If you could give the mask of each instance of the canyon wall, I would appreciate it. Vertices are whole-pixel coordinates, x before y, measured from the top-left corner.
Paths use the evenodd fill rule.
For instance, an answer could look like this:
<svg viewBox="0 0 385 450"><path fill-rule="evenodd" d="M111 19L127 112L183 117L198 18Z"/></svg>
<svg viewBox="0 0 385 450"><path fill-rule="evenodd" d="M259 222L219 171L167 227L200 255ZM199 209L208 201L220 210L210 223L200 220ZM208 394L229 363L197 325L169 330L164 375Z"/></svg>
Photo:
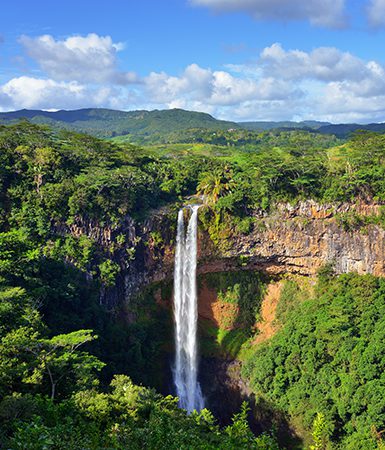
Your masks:
<svg viewBox="0 0 385 450"><path fill-rule="evenodd" d="M201 253L203 261L201 270L206 271L217 270L218 264L230 269L236 259L242 258L245 266L262 270L272 274L294 273L304 275L314 275L318 269L328 263L332 264L337 273L356 272L360 274L369 273L378 276L385 276L385 230L374 224L364 224L365 217L379 217L381 205L346 204L334 205L319 205L311 200L294 206L286 204L278 205L276 211L269 215L256 215L256 224L249 234L232 234L229 248L211 263L206 244ZM362 224L351 225L350 230L341 223L348 216L362 217Z"/></svg>
<svg viewBox="0 0 385 450"><path fill-rule="evenodd" d="M337 273L356 272L360 274L369 273L378 276L385 276L385 230L371 221L356 221L350 226L344 226L343 220L347 217L374 218L382 214L382 206L377 204L318 204L313 201L306 201L293 205L279 203L270 214L260 211L253 211L250 232L243 234L237 231L235 226L229 223L226 235L215 245L202 220L199 229L198 274L240 270L259 270L272 275L290 273L308 276L314 275L318 269L328 263L332 264ZM173 273L176 214L166 208L155 212L143 223L139 225L129 218L114 228L78 221L71 225L67 231L76 236L84 234L90 237L110 253L111 258L120 264L121 272L116 287L103 290L101 301L106 304L115 304L124 298L128 299L143 287L152 283L172 279ZM118 247L115 243L117 235L125 235L125 244ZM199 214L205 214L203 206Z"/></svg>
<svg viewBox="0 0 385 450"><path fill-rule="evenodd" d="M328 263L332 264L337 273L356 272L360 274L369 273L378 276L385 276L385 230L378 225L367 223L352 225L350 229L343 225L344 217L354 216L364 218L378 217L381 212L381 206L377 204L333 204L320 205L312 201L305 201L293 206L289 204L280 204L270 215L256 210L253 216L254 222L249 233L243 234L231 229L222 245L215 245L206 230L201 226L199 236L199 260L198 273L204 273L251 269L260 270L273 275L278 274L290 273L310 276L316 274L319 268ZM154 260L149 252L147 256L149 280L159 281L172 277L173 255L172 249L165 241L163 251ZM153 222L154 227L162 228L161 222Z"/></svg>

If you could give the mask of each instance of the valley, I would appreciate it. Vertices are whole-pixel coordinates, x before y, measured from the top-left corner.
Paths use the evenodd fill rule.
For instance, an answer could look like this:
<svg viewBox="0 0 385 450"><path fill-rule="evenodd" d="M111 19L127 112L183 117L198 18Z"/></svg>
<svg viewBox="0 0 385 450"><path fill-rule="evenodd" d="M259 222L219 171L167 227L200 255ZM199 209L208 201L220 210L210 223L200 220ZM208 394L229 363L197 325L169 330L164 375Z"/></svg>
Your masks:
<svg viewBox="0 0 385 450"><path fill-rule="evenodd" d="M17 442L51 442L59 449L63 426L70 430L72 448L90 447L92 442L114 448L158 448L166 442L168 448L308 448L320 441L324 448L376 449L382 446L381 430L383 426L383 337L385 226L385 138L380 134L362 131L347 139L300 130L275 130L245 135L243 131L186 130L184 141L194 135L203 142L140 145L22 122L0 127L0 203L2 208L0 242L0 393L1 440L10 448ZM201 386L205 408L188 407L190 415L178 406L172 369L175 363L174 300L174 277L179 211L184 211L186 227L192 210L196 212L196 301L197 383Z"/></svg>

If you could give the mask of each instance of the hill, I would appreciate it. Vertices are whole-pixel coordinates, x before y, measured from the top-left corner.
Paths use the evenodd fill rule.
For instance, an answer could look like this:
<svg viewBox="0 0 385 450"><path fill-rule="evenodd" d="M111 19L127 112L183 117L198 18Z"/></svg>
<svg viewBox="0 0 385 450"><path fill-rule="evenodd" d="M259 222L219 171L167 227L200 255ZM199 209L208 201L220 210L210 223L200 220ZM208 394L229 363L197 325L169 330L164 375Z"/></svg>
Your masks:
<svg viewBox="0 0 385 450"><path fill-rule="evenodd" d="M241 127L251 131L261 131L277 129L304 129L317 130L323 126L332 125L328 122L324 122L316 121L308 120L310 121L293 122L295 121L262 121L242 122L238 122Z"/></svg>
<svg viewBox="0 0 385 450"><path fill-rule="evenodd" d="M236 122L219 120L206 113L178 109L146 111L148 110L124 111L96 108L86 108L88 109L55 111L29 110L25 109L17 111L0 113L0 124L12 124L24 119L36 124L44 124L56 129L64 129L72 131L87 133L100 138L111 138L124 136L123 141L144 144L183 142L191 135L208 130L212 131L245 130L252 132L259 132L277 130L285 131L296 130L301 130L324 134L334 135L340 138L345 138L355 131L360 130L376 131L381 133L385 132L385 123L357 124L335 124L313 120L297 122L291 121L266 121Z"/></svg>
<svg viewBox="0 0 385 450"><path fill-rule="evenodd" d="M324 126L320 127L317 131L323 134L333 134L338 137L345 138L356 131L361 130L383 133L385 132L385 123L373 123L364 125L360 124L331 124Z"/></svg>
<svg viewBox="0 0 385 450"><path fill-rule="evenodd" d="M124 135L132 135L132 140L136 141L147 140L153 140L172 132L196 128L218 130L223 130L240 127L238 123L218 120L205 113L190 111L179 109L146 111L142 110L125 112L107 109L83 109L70 111L62 110L54 112L24 109L19 111L0 113L0 123L5 124L14 123L22 119L26 119L35 124L46 124L56 128L88 133L94 136L105 138Z"/></svg>

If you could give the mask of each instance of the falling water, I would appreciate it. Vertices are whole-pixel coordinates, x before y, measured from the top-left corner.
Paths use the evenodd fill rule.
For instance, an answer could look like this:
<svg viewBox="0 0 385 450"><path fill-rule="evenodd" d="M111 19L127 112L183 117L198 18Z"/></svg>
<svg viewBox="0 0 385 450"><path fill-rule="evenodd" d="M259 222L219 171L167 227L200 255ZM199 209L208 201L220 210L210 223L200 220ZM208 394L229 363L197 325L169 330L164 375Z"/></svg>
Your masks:
<svg viewBox="0 0 385 450"><path fill-rule="evenodd" d="M199 411L204 407L201 389L197 379L198 366L197 351L197 303L196 280L197 240L197 216L199 206L191 206L192 212L188 224L187 230L185 234L184 215L181 209L178 214L177 235L174 278L174 303L175 325L175 338L176 354L173 375L180 407L186 409L189 413L195 410Z"/></svg>

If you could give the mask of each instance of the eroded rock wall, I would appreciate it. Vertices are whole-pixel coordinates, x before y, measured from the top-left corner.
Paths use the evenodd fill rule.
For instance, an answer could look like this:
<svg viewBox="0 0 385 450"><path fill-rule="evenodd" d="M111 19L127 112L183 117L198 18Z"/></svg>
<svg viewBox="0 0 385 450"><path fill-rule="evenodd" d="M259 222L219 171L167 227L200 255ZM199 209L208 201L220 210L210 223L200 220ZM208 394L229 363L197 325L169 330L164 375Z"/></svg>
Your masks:
<svg viewBox="0 0 385 450"><path fill-rule="evenodd" d="M369 273L378 276L385 276L385 230L379 226L371 224L349 230L341 226L340 215L353 214L373 217L381 213L381 205L360 203L354 204L328 204L320 205L313 201L305 201L293 206L289 204L279 204L271 214L260 211L252 212L253 224L249 233L241 234L230 224L225 240L220 246L215 244L201 222L199 232L198 259L198 274L239 270L259 270L273 275L278 274L291 273L309 276L314 275L318 269L327 263L332 263L337 273L356 272L362 274ZM102 294L102 302L109 304L129 299L148 284L172 279L174 254L176 214L165 209L155 212L143 224L138 224L129 217L114 228L78 221L62 232L68 232L76 236L87 235L99 244L121 266L121 274L116 288L106 289ZM125 235L125 244L117 248L115 240L117 235Z"/></svg>
<svg viewBox="0 0 385 450"><path fill-rule="evenodd" d="M371 224L351 230L344 230L337 219L341 214L354 213L360 216L374 216L379 214L380 206L359 204L355 205L319 205L311 201L299 203L296 207L288 205L279 205L274 213L257 219L257 224L249 235L233 235L231 239L231 245L218 260L225 265L240 257L247 258L247 268L259 268L269 273L295 273L305 275L314 275L319 268L327 263L332 263L337 273L356 272L362 274L369 273L378 276L385 276L385 230L376 225ZM208 262L201 270L211 270L212 263ZM202 256L206 254L206 246L202 250Z"/></svg>

